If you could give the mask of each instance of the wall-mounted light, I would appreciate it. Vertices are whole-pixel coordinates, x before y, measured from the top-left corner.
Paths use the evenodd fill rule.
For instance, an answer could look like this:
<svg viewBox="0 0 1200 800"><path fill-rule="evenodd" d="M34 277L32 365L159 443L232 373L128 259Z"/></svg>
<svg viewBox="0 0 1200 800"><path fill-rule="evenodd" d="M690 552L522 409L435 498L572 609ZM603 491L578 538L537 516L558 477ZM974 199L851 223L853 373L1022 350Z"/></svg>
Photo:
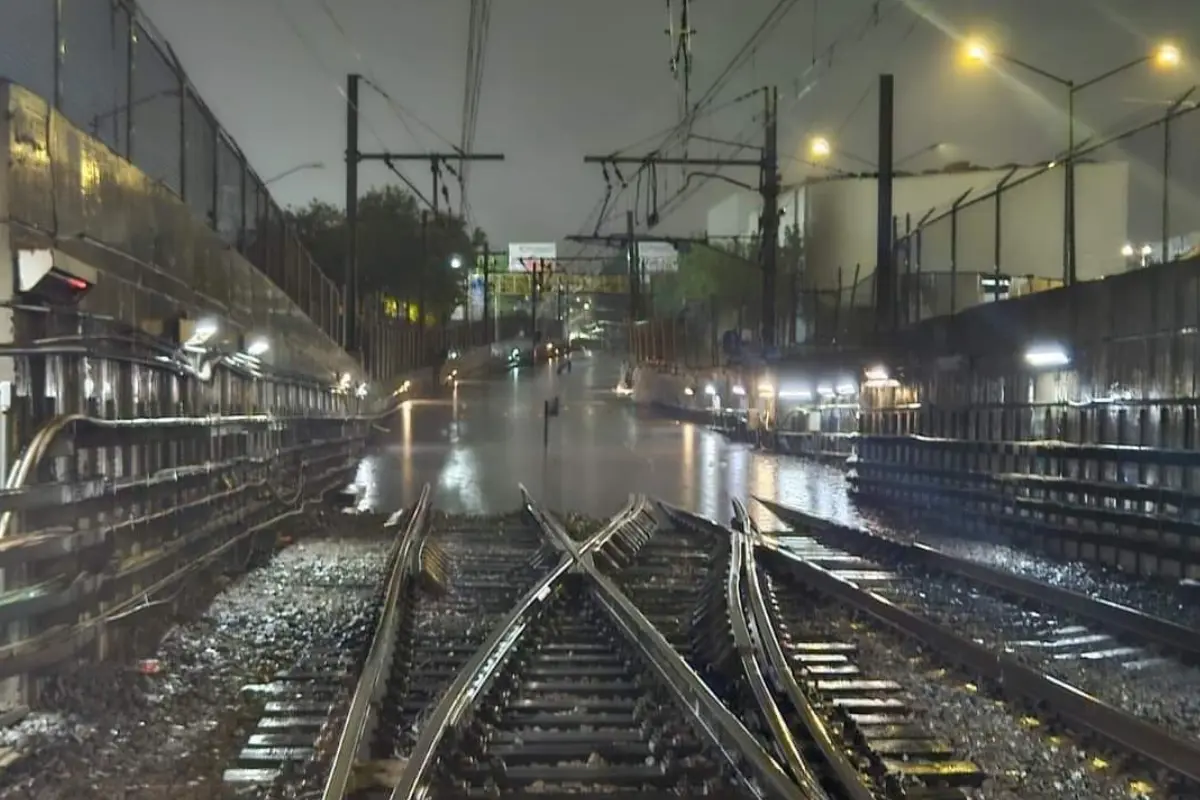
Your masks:
<svg viewBox="0 0 1200 800"><path fill-rule="evenodd" d="M205 319L197 322L190 335L183 345L184 349L195 350L202 350L205 344L218 333L219 327L216 321L212 319Z"/></svg>
<svg viewBox="0 0 1200 800"><path fill-rule="evenodd" d="M1043 368L1064 366L1070 363L1070 358L1065 349L1057 345L1040 345L1029 348L1024 355L1025 361L1031 366L1037 368Z"/></svg>
<svg viewBox="0 0 1200 800"><path fill-rule="evenodd" d="M247 346L246 353L253 357L259 357L269 351L270 345L268 341L262 336L251 341Z"/></svg>
<svg viewBox="0 0 1200 800"><path fill-rule="evenodd" d="M743 396L747 393L744 387L740 385L736 385L732 387L732 393L736 396Z"/></svg>
<svg viewBox="0 0 1200 800"><path fill-rule="evenodd" d="M705 394L709 396L716 396L716 390L713 384L707 384L704 390Z"/></svg>
<svg viewBox="0 0 1200 800"><path fill-rule="evenodd" d="M864 370L864 376L867 381L884 381L888 380L890 376L886 367L880 366L874 366Z"/></svg>
<svg viewBox="0 0 1200 800"><path fill-rule="evenodd" d="M692 396L696 393L693 388L689 386L690 387L685 387L684 392L685 396Z"/></svg>

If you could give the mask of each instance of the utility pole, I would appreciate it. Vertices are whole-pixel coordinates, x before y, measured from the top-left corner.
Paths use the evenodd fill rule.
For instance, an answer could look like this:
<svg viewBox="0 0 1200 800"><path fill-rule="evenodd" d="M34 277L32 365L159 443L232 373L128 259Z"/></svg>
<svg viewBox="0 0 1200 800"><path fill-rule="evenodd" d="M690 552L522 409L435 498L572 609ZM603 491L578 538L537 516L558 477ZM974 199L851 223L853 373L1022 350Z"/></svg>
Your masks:
<svg viewBox="0 0 1200 800"><path fill-rule="evenodd" d="M425 274L428 267L429 250L428 239L428 231L429 211L422 209L420 220L420 260L418 264L417 282L418 296L417 300L418 310L418 346L423 358L425 353L426 297Z"/></svg>
<svg viewBox="0 0 1200 800"><path fill-rule="evenodd" d="M895 261L893 227L893 162L894 106L893 102L894 80L892 74L884 74L880 76L879 91L878 138L876 302L876 317L878 330L891 331L895 323Z"/></svg>
<svg viewBox="0 0 1200 800"><path fill-rule="evenodd" d="M350 354L356 356L358 347L357 317L358 305L357 295L358 281L357 249L358 209L358 170L359 156L357 148L358 135L359 75L349 74L347 84L347 139L348 145L346 153L346 209L347 237L344 269L342 346Z"/></svg>
<svg viewBox="0 0 1200 800"><path fill-rule="evenodd" d="M630 209L626 214L626 249L629 301L629 316L630 336L633 336L633 327L640 317L640 277L638 268L639 260L639 253L635 230L634 213Z"/></svg>
<svg viewBox="0 0 1200 800"><path fill-rule="evenodd" d="M490 246L485 242L483 249L483 266L482 270L483 280L483 291L482 314L484 333L484 344L489 346L492 342L491 331L490 300Z"/></svg>
<svg viewBox="0 0 1200 800"><path fill-rule="evenodd" d="M431 203L435 217L439 216L439 196L443 189L441 174L443 167L454 173L453 163L481 161L504 161L505 155L496 153L434 152L423 153L389 152L360 152L359 147L359 89L362 77L354 73L347 75L347 94L346 206L347 234L344 297L345 306L343 336L343 348L355 355L358 350L357 312L358 292L357 238L358 226L358 167L364 161L378 161L393 167L394 162L407 162L418 161L428 163L431 171L433 194ZM420 329L424 331L424 318Z"/></svg>
<svg viewBox="0 0 1200 800"><path fill-rule="evenodd" d="M762 325L761 338L764 349L774 347L776 330L776 285L779 242L779 213L780 175L778 165L777 140L777 108L778 92L776 87L772 87L767 93L765 104L765 139L760 191L763 199L763 214L761 224L763 233L762 252L763 271L762 282L761 315Z"/></svg>
<svg viewBox="0 0 1200 800"><path fill-rule="evenodd" d="M762 342L765 348L774 345L775 313L774 298L778 251L778 203L780 191L780 179L778 163L776 111L777 105L777 89L764 87L767 115L764 121L765 142L760 158L713 158L663 157L653 153L638 156L586 155L583 162L615 167L622 165L635 165L641 167L672 166L699 167L751 167L760 169L759 191L763 204L763 244L760 255L760 262L763 297L763 319ZM635 292L634 284L640 274L633 231L633 213L629 211L626 218L626 241L631 293L630 301L631 326L638 312L640 287Z"/></svg>

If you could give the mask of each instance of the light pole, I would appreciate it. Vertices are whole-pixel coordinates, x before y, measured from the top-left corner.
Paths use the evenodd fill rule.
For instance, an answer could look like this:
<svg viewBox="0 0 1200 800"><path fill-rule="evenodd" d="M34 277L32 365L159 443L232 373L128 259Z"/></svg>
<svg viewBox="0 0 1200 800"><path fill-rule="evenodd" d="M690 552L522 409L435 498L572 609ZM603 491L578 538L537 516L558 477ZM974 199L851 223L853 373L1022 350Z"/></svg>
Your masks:
<svg viewBox="0 0 1200 800"><path fill-rule="evenodd" d="M324 162L307 162L301 164L295 165L283 171L268 179L261 181L264 187L268 186L280 180L298 172L308 170L318 170L326 168Z"/></svg>
<svg viewBox="0 0 1200 800"><path fill-rule="evenodd" d="M835 150L829 139L823 136L814 136L809 141L808 149L810 158L820 166L825 167L821 162L830 157L836 155L864 165L874 170L878 170L878 165L871 160L843 150ZM893 167L898 167L902 164L913 160L930 152L942 152L951 146L946 142L934 142L893 161Z"/></svg>
<svg viewBox="0 0 1200 800"><path fill-rule="evenodd" d="M1149 53L1081 82L1066 78L1010 55L994 51L982 40L972 40L967 43L964 52L967 61L986 64L998 59L1054 82L1067 90L1067 144L1064 166L1064 230L1063 253L1064 284L1071 285L1077 281L1076 218L1075 211L1075 135L1075 97L1077 93L1136 67L1151 62L1163 69L1175 69L1182 63L1182 54L1178 47L1171 44L1162 44Z"/></svg>

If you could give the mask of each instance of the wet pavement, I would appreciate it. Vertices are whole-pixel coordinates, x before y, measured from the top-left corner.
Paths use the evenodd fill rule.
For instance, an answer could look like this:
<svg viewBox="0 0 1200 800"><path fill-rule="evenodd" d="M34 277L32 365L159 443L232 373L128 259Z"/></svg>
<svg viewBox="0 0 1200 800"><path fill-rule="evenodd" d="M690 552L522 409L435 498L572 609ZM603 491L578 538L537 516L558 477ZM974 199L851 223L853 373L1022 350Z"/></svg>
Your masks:
<svg viewBox="0 0 1200 800"><path fill-rule="evenodd" d="M523 483L538 501L550 507L607 517L621 508L632 491L648 494L721 520L731 517L730 499L758 495L850 524L860 521L849 499L845 474L833 467L756 451L692 423L683 423L656 416L614 393L621 362L610 355L576 356L571 373L557 374L551 367L524 368L488 381L464 382L440 399L410 403L390 421L379 452L363 463L358 479L367 506L387 511L412 503L426 481L433 487L435 505L447 512L481 514L509 510L519 505L517 482ZM560 415L550 421L548 445L543 449L543 402L559 397Z"/></svg>

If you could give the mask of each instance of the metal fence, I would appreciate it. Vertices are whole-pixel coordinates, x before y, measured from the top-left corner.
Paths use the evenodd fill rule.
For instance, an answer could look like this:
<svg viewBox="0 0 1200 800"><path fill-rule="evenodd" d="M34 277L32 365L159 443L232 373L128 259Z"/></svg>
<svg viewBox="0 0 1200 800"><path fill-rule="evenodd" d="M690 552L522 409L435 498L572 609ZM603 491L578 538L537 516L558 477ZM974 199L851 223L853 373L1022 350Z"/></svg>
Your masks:
<svg viewBox="0 0 1200 800"><path fill-rule="evenodd" d="M993 185L964 193L944 206L894 220L899 321L912 323L934 314L961 311L991 274L1003 284L1010 277L1025 275L1045 280L1067 280L1068 200L1073 197L1075 224L1075 280L1086 281L1186 256L1200 237L1200 154L1195 148L1177 146L1200 137L1200 116L1184 97L1180 103L1112 137L1095 136L1079 145L1074 152L1074 191L1069 190L1062 160L1031 167L1005 167ZM925 286L941 285L943 301L930 302ZM924 277L930 273L949 276L930 282ZM1136 116L1147 117L1143 108Z"/></svg>
<svg viewBox="0 0 1200 800"><path fill-rule="evenodd" d="M342 342L341 291L315 264L231 136L220 125L190 82L168 43L129 0L0 0L0 77L17 82L47 99L66 117L175 193L226 242L278 285L330 338Z"/></svg>

